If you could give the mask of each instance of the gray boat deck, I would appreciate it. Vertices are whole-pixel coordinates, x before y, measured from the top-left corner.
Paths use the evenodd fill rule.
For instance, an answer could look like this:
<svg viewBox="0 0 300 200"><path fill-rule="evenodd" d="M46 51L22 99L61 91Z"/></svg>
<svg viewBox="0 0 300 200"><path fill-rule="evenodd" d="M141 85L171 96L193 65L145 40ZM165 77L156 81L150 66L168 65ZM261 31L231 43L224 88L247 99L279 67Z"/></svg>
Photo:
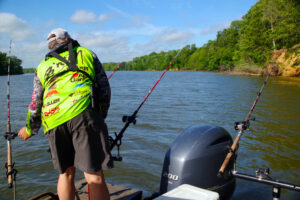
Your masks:
<svg viewBox="0 0 300 200"><path fill-rule="evenodd" d="M108 188L110 195L110 199L113 200L141 200L142 198L142 191L137 190L120 186L107 183ZM76 190L76 200L88 200L88 186L87 182L83 179L75 184ZM58 198L57 194L54 194L50 192L46 192L46 193L39 194L29 199L30 200L58 200Z"/></svg>
<svg viewBox="0 0 300 200"><path fill-rule="evenodd" d="M142 198L142 191L137 190L124 187L107 183L108 189L109 189L110 197L111 200L141 200ZM87 200L88 198L88 187L87 183L84 179L76 183L75 188L76 186L78 197L79 195L80 200Z"/></svg>

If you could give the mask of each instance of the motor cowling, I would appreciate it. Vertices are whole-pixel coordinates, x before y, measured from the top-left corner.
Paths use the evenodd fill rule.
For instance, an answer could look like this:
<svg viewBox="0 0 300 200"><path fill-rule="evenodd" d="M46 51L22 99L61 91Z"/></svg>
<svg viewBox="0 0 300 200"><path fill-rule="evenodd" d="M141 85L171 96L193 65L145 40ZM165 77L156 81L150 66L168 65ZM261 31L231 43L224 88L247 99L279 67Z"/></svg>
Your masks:
<svg viewBox="0 0 300 200"><path fill-rule="evenodd" d="M231 170L233 166L233 162L230 162L225 171L223 177L218 177L218 171L223 162L228 151L226 150L232 145L232 139L229 133L223 128L210 125L201 125L199 126L192 126L184 130L175 140L170 146L165 156L160 185L160 194L162 194L173 189L182 184L189 184L198 187L218 192L223 200L224 199L231 196L235 187L235 179L230 175L229 170Z"/></svg>

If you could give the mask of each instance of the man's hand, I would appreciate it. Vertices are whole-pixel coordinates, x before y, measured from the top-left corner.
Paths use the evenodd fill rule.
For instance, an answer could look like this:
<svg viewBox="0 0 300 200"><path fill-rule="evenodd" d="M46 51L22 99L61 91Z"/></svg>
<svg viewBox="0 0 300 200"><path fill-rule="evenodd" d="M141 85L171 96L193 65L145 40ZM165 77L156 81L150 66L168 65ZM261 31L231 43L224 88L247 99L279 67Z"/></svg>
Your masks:
<svg viewBox="0 0 300 200"><path fill-rule="evenodd" d="M18 136L24 140L26 140L30 138L32 136L29 136L26 132L26 127L23 127L23 129L22 127L18 133Z"/></svg>

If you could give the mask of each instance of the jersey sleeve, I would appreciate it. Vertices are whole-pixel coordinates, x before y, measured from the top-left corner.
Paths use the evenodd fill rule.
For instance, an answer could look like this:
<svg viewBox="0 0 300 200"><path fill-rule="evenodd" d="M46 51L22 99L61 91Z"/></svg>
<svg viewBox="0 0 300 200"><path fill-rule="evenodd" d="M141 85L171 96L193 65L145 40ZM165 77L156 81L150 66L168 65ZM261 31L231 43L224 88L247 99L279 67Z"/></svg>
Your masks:
<svg viewBox="0 0 300 200"><path fill-rule="evenodd" d="M109 83L105 72L103 68L101 63L96 55L93 52L94 62L95 75L97 86L98 84L97 90L97 94L96 94L98 98L100 106L100 109L102 113L104 118L106 118L110 104L111 95L111 91Z"/></svg>
<svg viewBox="0 0 300 200"><path fill-rule="evenodd" d="M44 90L40 80L37 74L37 72L34 77L33 86L32 100L29 106L28 107L28 112L26 122L26 131L29 136L37 134L41 126L42 121L41 118L41 113L43 102L43 98Z"/></svg>

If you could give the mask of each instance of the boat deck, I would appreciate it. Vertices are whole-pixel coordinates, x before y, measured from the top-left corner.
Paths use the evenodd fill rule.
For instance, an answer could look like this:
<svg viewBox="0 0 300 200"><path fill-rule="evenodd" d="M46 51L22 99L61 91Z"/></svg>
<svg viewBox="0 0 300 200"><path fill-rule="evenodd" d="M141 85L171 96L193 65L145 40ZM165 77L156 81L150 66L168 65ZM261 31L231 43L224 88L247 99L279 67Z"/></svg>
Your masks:
<svg viewBox="0 0 300 200"><path fill-rule="evenodd" d="M137 190L120 186L107 183L108 188L110 195L110 199L113 200L141 200L142 198L142 191ZM76 182L75 186L76 188L76 200L88 200L88 185L84 178L83 180ZM29 199L30 200L58 200L58 198L57 194L54 194L50 192L46 192L46 193L39 194Z"/></svg>
<svg viewBox="0 0 300 200"><path fill-rule="evenodd" d="M109 189L110 197L111 200L141 200L142 198L142 191L137 190L120 186L107 183L108 189ZM75 186L77 190L77 194L78 194L80 200L88 200L88 187L87 183L84 179L78 182L77 182Z"/></svg>

